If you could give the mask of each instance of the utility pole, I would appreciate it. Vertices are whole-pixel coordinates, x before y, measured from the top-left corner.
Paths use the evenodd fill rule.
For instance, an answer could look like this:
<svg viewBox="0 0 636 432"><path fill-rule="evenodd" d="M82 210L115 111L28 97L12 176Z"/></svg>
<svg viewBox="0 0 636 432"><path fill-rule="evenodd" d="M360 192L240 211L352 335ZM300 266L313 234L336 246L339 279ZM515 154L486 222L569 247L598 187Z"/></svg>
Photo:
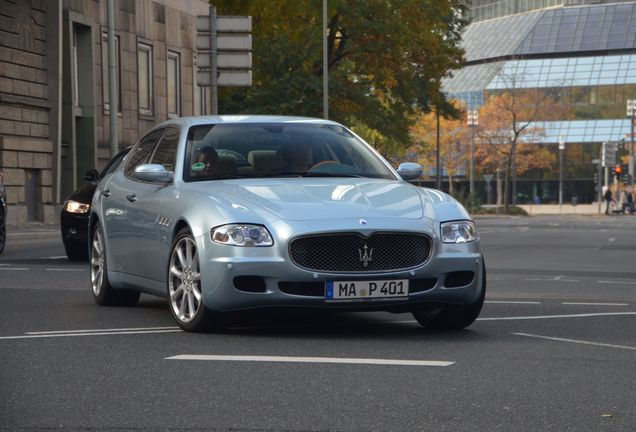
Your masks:
<svg viewBox="0 0 636 432"><path fill-rule="evenodd" d="M218 61L217 57L218 53L217 46L217 14L215 5L211 5L209 8L209 23L210 65L209 73L210 91L210 115L218 115Z"/></svg>
<svg viewBox="0 0 636 432"><path fill-rule="evenodd" d="M328 0L323 0L322 4L323 8L322 12L323 14L323 37L322 41L323 53L323 98L323 118L328 120L329 116L328 91L328 55L327 32L328 28L327 21L328 14L327 13Z"/></svg>
<svg viewBox="0 0 636 432"><path fill-rule="evenodd" d="M114 0L108 0L107 5L107 32L108 54L109 104L109 123L110 131L109 136L110 158L114 157L118 151L118 109L119 105L117 85L118 87L117 76L116 51L114 30L115 24Z"/></svg>
<svg viewBox="0 0 636 432"><path fill-rule="evenodd" d="M565 147L565 140L562 134L559 138L558 146L559 152L559 214L563 213L562 212L563 196L563 155Z"/></svg>
<svg viewBox="0 0 636 432"><path fill-rule="evenodd" d="M440 161L440 118L438 109L436 106L436 165L436 175L437 189L441 191L441 185L442 181Z"/></svg>
<svg viewBox="0 0 636 432"><path fill-rule="evenodd" d="M628 167L629 181L630 186L634 186L634 125L636 113L636 100L630 99L632 100L627 100L627 116L630 120L630 125L631 133L629 143L629 163Z"/></svg>
<svg viewBox="0 0 636 432"><path fill-rule="evenodd" d="M474 201L474 192L475 194L474 185L474 130L478 125L478 110L467 110L467 119L468 125L471 131L470 147L469 154L469 191Z"/></svg>

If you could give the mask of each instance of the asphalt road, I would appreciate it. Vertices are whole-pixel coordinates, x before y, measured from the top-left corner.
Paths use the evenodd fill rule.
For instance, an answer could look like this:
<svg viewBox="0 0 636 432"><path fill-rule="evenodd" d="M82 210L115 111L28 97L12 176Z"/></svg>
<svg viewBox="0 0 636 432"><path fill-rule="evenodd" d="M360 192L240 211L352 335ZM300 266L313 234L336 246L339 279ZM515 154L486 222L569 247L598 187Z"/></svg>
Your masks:
<svg viewBox="0 0 636 432"><path fill-rule="evenodd" d="M488 292L482 316L469 329L455 332L423 331L410 316L384 313L257 315L243 321L239 327L223 334L189 334L177 330L164 300L144 295L136 308L99 307L93 302L88 282L88 264L66 262L56 226L10 230L8 247L0 259L0 430L148 431L430 431L636 431L636 217L572 217L484 218L477 219L488 270Z"/></svg>

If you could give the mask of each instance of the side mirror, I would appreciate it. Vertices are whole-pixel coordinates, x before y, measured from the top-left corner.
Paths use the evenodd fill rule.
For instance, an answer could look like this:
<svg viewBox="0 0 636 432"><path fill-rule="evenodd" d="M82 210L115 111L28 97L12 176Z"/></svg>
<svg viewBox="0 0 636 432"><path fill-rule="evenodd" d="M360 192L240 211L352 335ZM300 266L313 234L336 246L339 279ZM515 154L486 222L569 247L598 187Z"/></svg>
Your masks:
<svg viewBox="0 0 636 432"><path fill-rule="evenodd" d="M414 163L403 163L399 165L397 172L406 181L418 179L422 175L423 170L420 164Z"/></svg>
<svg viewBox="0 0 636 432"><path fill-rule="evenodd" d="M98 180L99 176L99 171L96 169L92 169L88 171L87 171L83 179L91 182L96 181Z"/></svg>
<svg viewBox="0 0 636 432"><path fill-rule="evenodd" d="M159 182L168 183L172 181L174 177L174 173L166 170L164 166L160 164L142 164L135 168L134 177L140 180L148 182Z"/></svg>

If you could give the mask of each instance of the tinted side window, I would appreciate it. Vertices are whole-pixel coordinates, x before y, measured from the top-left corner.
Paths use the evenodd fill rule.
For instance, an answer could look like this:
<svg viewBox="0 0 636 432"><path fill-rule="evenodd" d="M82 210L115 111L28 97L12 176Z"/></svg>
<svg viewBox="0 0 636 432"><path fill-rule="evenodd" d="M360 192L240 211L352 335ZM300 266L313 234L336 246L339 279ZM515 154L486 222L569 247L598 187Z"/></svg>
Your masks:
<svg viewBox="0 0 636 432"><path fill-rule="evenodd" d="M179 141L179 129L175 128L169 127L161 139L154 152L150 160L150 163L163 165L166 170L170 171L174 171L178 141Z"/></svg>
<svg viewBox="0 0 636 432"><path fill-rule="evenodd" d="M112 159L111 160L100 174L99 177L100 179L111 173L117 169L121 162L128 152L127 149L126 151L122 151L119 153Z"/></svg>
<svg viewBox="0 0 636 432"><path fill-rule="evenodd" d="M141 139L133 149L132 149L124 169L125 175L132 177L133 174L136 167L142 164L147 163L159 139L164 133L165 129L160 129L150 133Z"/></svg>

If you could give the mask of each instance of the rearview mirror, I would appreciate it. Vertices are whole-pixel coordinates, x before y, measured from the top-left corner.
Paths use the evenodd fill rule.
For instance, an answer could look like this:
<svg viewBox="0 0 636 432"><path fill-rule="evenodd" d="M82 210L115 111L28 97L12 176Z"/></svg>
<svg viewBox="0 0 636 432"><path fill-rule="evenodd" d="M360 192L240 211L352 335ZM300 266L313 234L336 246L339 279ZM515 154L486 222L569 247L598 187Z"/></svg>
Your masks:
<svg viewBox="0 0 636 432"><path fill-rule="evenodd" d="M99 171L96 169L92 169L88 171L87 171L83 179L89 181L97 181L99 177Z"/></svg>
<svg viewBox="0 0 636 432"><path fill-rule="evenodd" d="M409 162L400 164L397 171L400 176L406 181L418 179L421 175L423 171L421 165L414 163L407 163Z"/></svg>
<svg viewBox="0 0 636 432"><path fill-rule="evenodd" d="M173 180L174 173L166 170L164 166L160 164L144 164L137 166L134 172L134 177L140 180L150 182L162 182L167 183Z"/></svg>

